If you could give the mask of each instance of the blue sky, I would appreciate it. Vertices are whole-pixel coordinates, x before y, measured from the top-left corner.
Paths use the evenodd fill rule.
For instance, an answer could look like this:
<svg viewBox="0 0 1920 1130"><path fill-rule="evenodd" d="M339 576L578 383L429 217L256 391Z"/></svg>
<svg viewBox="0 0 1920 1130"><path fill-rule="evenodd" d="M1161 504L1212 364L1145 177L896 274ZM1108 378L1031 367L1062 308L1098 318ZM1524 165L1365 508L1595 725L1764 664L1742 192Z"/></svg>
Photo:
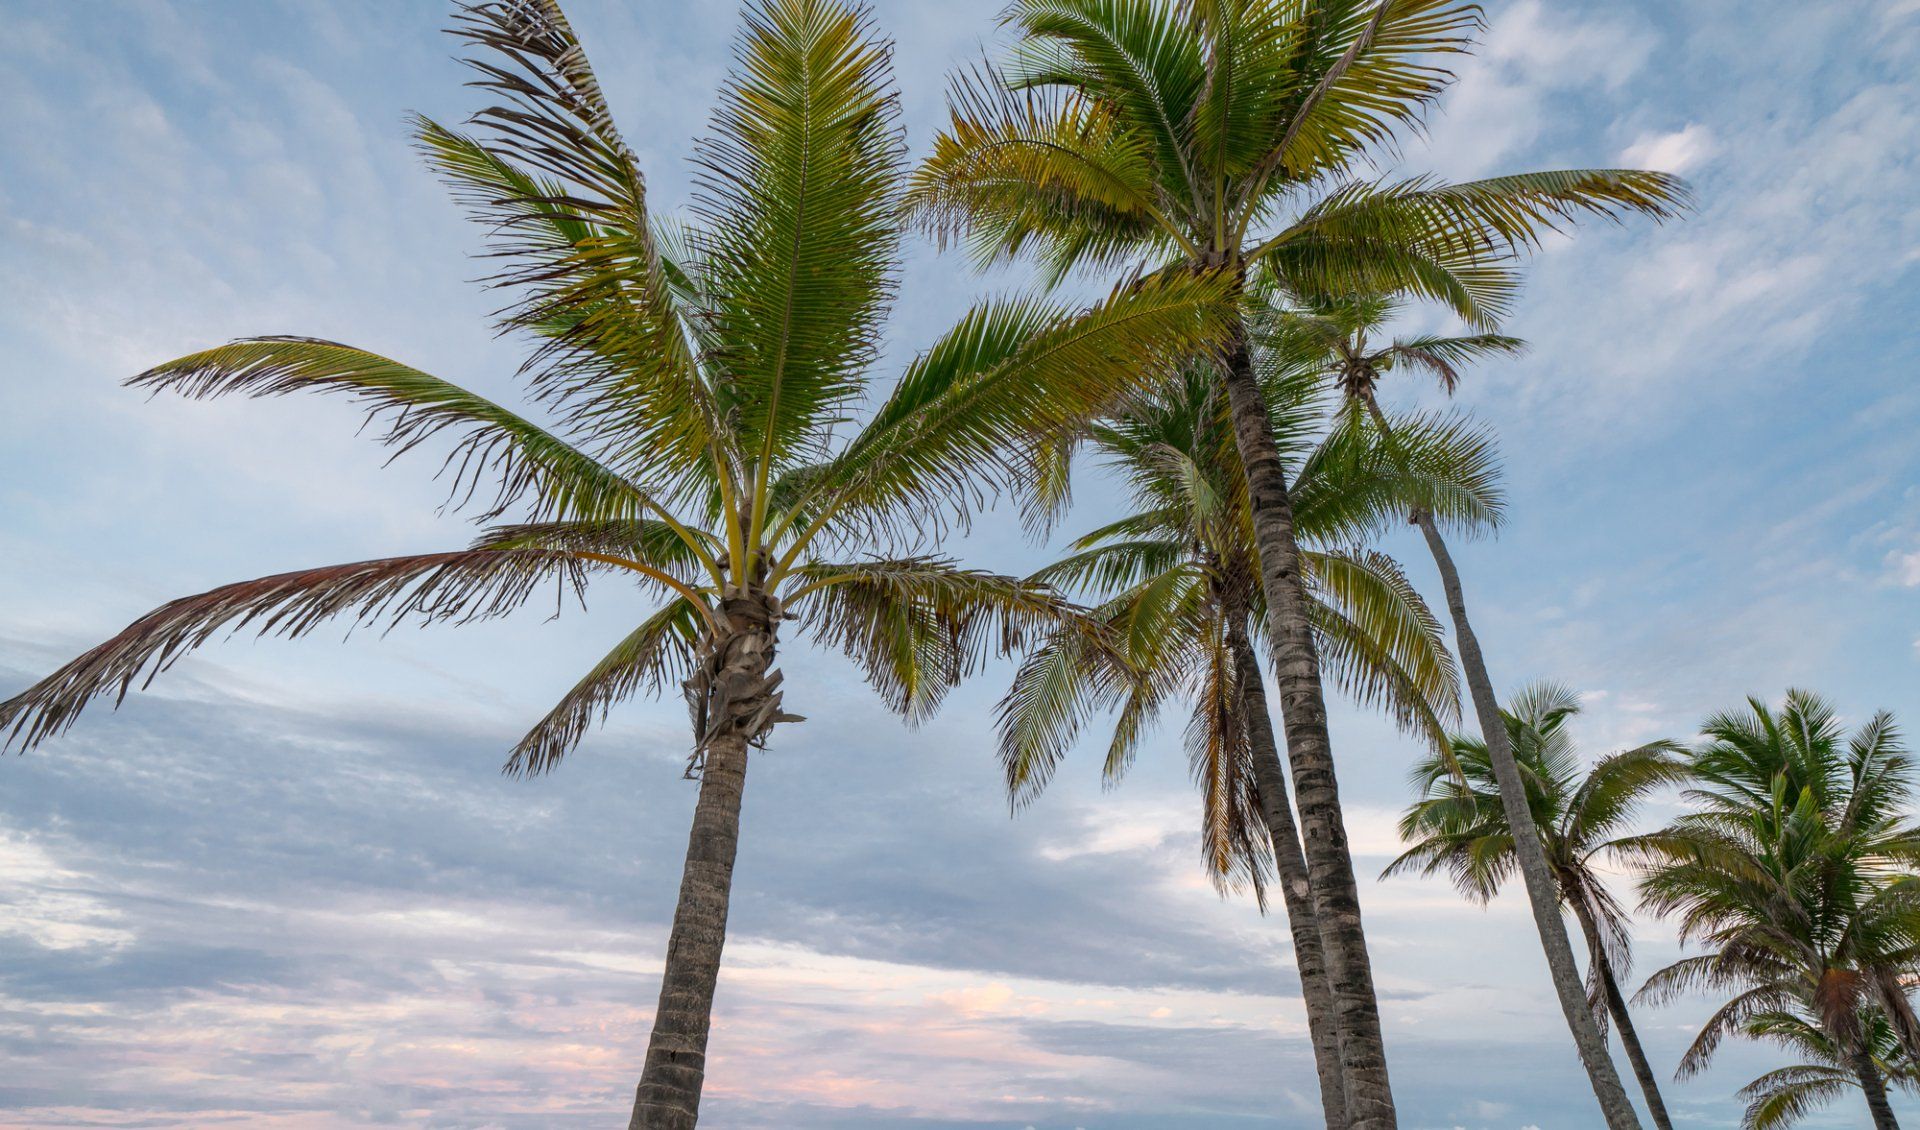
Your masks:
<svg viewBox="0 0 1920 1130"><path fill-rule="evenodd" d="M548 779L500 779L501 752L628 625L639 606L608 588L579 610L463 629L210 646L147 693L0 770L0 1118L4 1126L528 1127L605 1125L624 1106L639 1064L693 793L679 777L685 713L677 704L634 703ZM1593 754L1657 736L1687 737L1706 712L1798 684L1824 690L1854 719L1880 707L1920 718L1920 475L1913 365L1920 352L1920 3L1492 3L1486 42L1402 164L1461 178L1523 168L1639 162L1685 173L1700 189L1700 212L1680 225L1591 229L1546 247L1513 329L1534 351L1472 374L1460 400L1502 435L1513 515L1501 538L1460 551L1498 681L1562 678L1588 697L1581 738ZM439 3L14 3L0 47L0 367L0 692L12 691L166 598L265 572L464 543L426 457L384 462L338 402L150 403L117 383L148 364L245 333L300 333L351 341L509 399L515 349L487 333L474 234L409 152L403 115L470 111ZM1313 1080L1283 923L1204 884L1177 732L1159 734L1123 788L1102 793L1091 757L1069 765L1040 804L1010 820L989 751L989 713L1008 671L992 669L918 732L901 728L836 657L790 647L788 705L805 714L753 768L707 1110L714 1127L1294 1127L1311 1125ZM1595 1125L1517 898L1472 909L1439 884L1397 879L1363 888L1404 1125L1515 1130ZM685 200L688 152L728 62L730 7L577 0L569 6L663 207ZM877 15L896 40L910 142L924 147L940 108L942 73L991 38L993 6L891 1ZM1413 747L1383 722L1340 704L1334 732L1362 872L1384 865ZM892 326L894 368L990 283L917 247ZM1669 1099L1686 1126L1735 1126L1731 1091L1775 1060L1739 1046ZM1045 558L1000 521L953 548L979 565L1020 572ZM1671 1064L1706 1002L1646 1014L1652 1056ZM1638 928L1642 972L1676 953L1663 925ZM1068 526L1092 526L1113 500L1096 486ZM1389 546L1426 577L1412 541Z"/></svg>

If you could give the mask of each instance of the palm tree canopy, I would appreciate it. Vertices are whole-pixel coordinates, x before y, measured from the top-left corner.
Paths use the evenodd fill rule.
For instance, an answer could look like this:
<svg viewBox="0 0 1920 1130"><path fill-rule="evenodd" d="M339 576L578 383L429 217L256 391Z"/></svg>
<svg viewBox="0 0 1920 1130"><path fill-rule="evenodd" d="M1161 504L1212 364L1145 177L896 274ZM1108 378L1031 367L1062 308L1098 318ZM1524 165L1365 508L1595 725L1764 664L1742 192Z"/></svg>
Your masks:
<svg viewBox="0 0 1920 1130"><path fill-rule="evenodd" d="M1709 951L1677 962L1651 977L1641 995L1658 1002L1697 989L1734 994L1707 1022L1681 1065L1682 1074L1703 1070L1721 1040L1763 1015L1799 1011L1813 1016L1842 1046L1860 1037L1868 1010L1879 1009L1910 1056L1920 1040L1905 981L1920 960L1920 882L1911 874L1920 854L1920 826L1908 815L1915 770L1890 715L1879 713L1848 735L1830 703L1807 691L1793 690L1778 711L1752 698L1746 710L1715 715L1702 727L1707 741L1691 757L1692 786L1684 795L1694 809L1663 830L1632 842L1648 868L1641 886L1644 907L1678 919L1682 941L1695 941Z"/></svg>
<svg viewBox="0 0 1920 1130"><path fill-rule="evenodd" d="M487 0L463 9L454 29L491 104L460 130L418 119L418 148L484 229L491 284L507 297L497 328L531 344L522 373L535 411L517 412L403 363L339 343L284 336L247 338L154 367L130 383L192 396L334 391L365 405L397 452L439 441L455 504L476 504L485 523L513 515L463 550L289 573L188 597L157 610L0 708L0 724L24 749L66 728L95 695L125 693L222 629L301 635L326 619L456 621L506 614L548 584L576 592L591 575L620 573L660 602L515 748L510 769L549 769L613 703L680 675L725 627L727 602L748 595L850 654L892 707L916 717L931 709L977 657L1063 615L1064 603L1037 586L918 552L922 534L964 517L972 502L1026 473L1027 437L1072 429L1218 337L1220 280L1192 274L1126 286L1087 310L1018 297L979 305L914 360L890 390L877 390L874 364L896 283L905 166L889 50L862 11L831 0L765 0L748 10L737 62L696 156L696 196L684 222L650 213L643 172L619 131L585 54L554 0Z"/></svg>
<svg viewBox="0 0 1920 1130"><path fill-rule="evenodd" d="M1080 267L1140 262L1263 263L1309 293L1409 293L1447 304L1472 322L1486 325L1506 312L1516 284L1504 260L1581 216L1672 215L1686 204L1686 186L1666 173L1603 169L1526 173L1452 185L1427 177L1388 179L1369 170L1402 131L1418 122L1448 86L1453 59L1470 49L1482 23L1478 6L1461 0L1016 0L1002 18L1019 36L1010 58L981 64L955 80L949 123L914 180L910 200L925 224L945 237L965 237L982 262L1032 253L1055 278Z"/></svg>
<svg viewBox="0 0 1920 1130"><path fill-rule="evenodd" d="M1605 930L1609 956L1622 973L1629 966L1625 914L1596 872L1597 863L1619 851L1641 805L1653 790L1685 779L1685 766L1672 742L1658 741L1609 755L1588 766L1580 755L1568 725L1582 709L1578 696L1562 684L1534 683L1516 693L1502 712L1511 746L1525 782L1530 809L1565 903L1579 901ZM1435 751L1416 765L1410 777L1419 797L1400 820L1399 834L1411 846L1385 869L1383 876L1415 872L1427 876L1444 873L1467 898L1486 903L1518 869L1513 840L1485 741L1456 734L1446 752Z"/></svg>
<svg viewBox="0 0 1920 1130"><path fill-rule="evenodd" d="M1209 873L1225 889L1246 884L1262 892L1270 864L1258 792L1237 707L1237 675L1229 646L1235 632L1258 638L1265 631L1247 491L1223 400L1210 373L1195 367L1182 380L1085 430L1090 453L1131 490L1128 514L1069 543L1069 553L1030 578L1089 599L1092 619L1105 632L1053 631L1028 652L1000 709L1001 754L1014 804L1035 798L1096 713L1116 712L1102 775L1111 783L1125 773L1146 731L1170 701L1185 700L1193 707L1186 737L1191 769L1205 801L1203 849ZM1406 443L1419 454L1422 474L1400 475L1366 425L1327 429L1325 383L1317 375L1274 365L1267 373L1276 426L1286 450L1297 457L1296 509L1320 646L1339 684L1365 704L1381 706L1410 729L1436 739L1458 712L1457 678L1437 621L1395 561L1364 546L1364 539L1397 525L1412 499L1430 503L1445 492L1471 498L1480 513L1498 515L1501 499L1491 448L1483 434L1458 422L1409 422Z"/></svg>

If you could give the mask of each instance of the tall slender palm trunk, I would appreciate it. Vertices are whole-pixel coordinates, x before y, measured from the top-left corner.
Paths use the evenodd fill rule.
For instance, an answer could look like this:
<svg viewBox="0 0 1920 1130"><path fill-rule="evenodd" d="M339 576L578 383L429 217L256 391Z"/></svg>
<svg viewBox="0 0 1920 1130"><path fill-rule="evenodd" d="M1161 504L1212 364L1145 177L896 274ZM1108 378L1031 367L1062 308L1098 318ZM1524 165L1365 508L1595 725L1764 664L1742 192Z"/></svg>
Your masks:
<svg viewBox="0 0 1920 1130"><path fill-rule="evenodd" d="M1312 634L1288 490L1267 407L1252 366L1244 323L1239 324L1221 359L1231 415L1247 481L1285 737L1298 802L1302 838L1337 1017L1349 1126L1356 1130L1393 1130L1397 1123L1350 850L1339 805L1319 661Z"/></svg>
<svg viewBox="0 0 1920 1130"><path fill-rule="evenodd" d="M1856 1037L1849 1055L1856 1076L1865 1094L1875 1130L1900 1130L1892 1110L1883 1077L1866 1049Z"/></svg>
<svg viewBox="0 0 1920 1130"><path fill-rule="evenodd" d="M1559 907L1559 890L1529 806L1524 781L1512 749L1484 658L1469 620L1458 570L1431 514L1416 508L1411 518L1423 535L1438 569L1455 632L1456 647L1514 841L1515 853L1552 980L1566 1020L1609 1130L1638 1130L1640 1124L1586 1000L1584 989ZM1375 398L1369 393L1364 398L1371 417L1389 441L1393 433Z"/></svg>
<svg viewBox="0 0 1920 1130"><path fill-rule="evenodd" d="M1645 1054L1616 978L1595 918L1588 907L1577 898L1569 898L1589 949L1591 967L1598 975L1605 1006L1613 1021L1648 1108L1651 1119L1659 1130L1672 1130L1672 1124L1658 1087L1657 1078Z"/></svg>
<svg viewBox="0 0 1920 1130"><path fill-rule="evenodd" d="M728 628L687 683L698 739L704 750L704 765L653 1026L628 1130L691 1130L697 1123L713 1004L725 937L750 741L760 738L778 717L780 673L772 671L778 615L770 600L756 596L729 597L723 610Z"/></svg>
<svg viewBox="0 0 1920 1130"><path fill-rule="evenodd" d="M1300 842L1257 658L1244 626L1245 611L1230 611L1228 644L1234 659L1243 724L1249 740L1263 812L1274 851L1313 1048L1327 1130L1344 1130L1348 1125L1336 1010L1326 967L1319 923L1314 909L1307 862Z"/></svg>

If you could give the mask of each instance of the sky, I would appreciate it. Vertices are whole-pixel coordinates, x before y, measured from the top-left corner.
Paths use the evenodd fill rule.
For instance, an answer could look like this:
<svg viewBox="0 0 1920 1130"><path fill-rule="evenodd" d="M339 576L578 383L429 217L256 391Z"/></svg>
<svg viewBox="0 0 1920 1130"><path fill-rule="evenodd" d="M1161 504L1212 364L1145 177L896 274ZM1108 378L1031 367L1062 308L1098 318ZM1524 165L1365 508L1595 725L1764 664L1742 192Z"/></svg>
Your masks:
<svg viewBox="0 0 1920 1130"><path fill-rule="evenodd" d="M0 771L0 1127L590 1127L622 1117L639 1071L692 802L681 704L633 702L550 776L523 782L496 773L506 748L642 611L608 586L579 608L464 628L216 643L143 692ZM1470 373L1458 403L1500 434L1512 515L1500 536L1457 551L1498 683L1561 679L1586 697L1578 737L1592 756L1661 736L1687 740L1707 713L1800 685L1824 692L1855 722L1880 708L1920 718L1920 394L1910 379L1920 348L1920 2L1898 0L1563 4L1500 0L1452 92L1390 167L1461 179L1529 168L1630 164L1685 174L1700 202L1684 222L1596 227L1548 242L1510 327L1532 352ZM325 400L152 401L118 383L151 364L244 334L296 333L351 341L512 402L516 344L490 335L473 231L409 151L405 115L471 112L440 2L0 0L0 437L0 694L11 693L169 597L288 568L465 544L428 456L387 463L347 405ZM1034 807L1010 817L991 752L991 709L1011 672L993 666L916 731L893 720L843 660L796 641L782 651L792 725L752 767L703 1122L715 1127L1297 1128L1319 1108L1284 921L1205 883L1177 724L1162 728L1117 790L1083 749ZM1336 701L1333 730L1403 1126L1425 1130L1558 1130L1598 1125L1517 896L1478 909L1437 881L1370 879L1399 850L1392 826L1417 749L1383 720ZM729 64L731 7L577 0L568 5L662 211L687 200L687 157ZM895 40L909 144L922 153L942 113L943 73L993 47L995 5L882 0L875 18ZM981 293L1016 285L915 245L890 327L889 376ZM1708 1074L1666 1091L1682 1126L1737 1126L1736 1088L1780 1061L1770 1049L1731 1045ZM1047 560L1003 514L948 547L971 564L1019 573ZM1650 1057L1671 1066L1711 1001L1642 1012ZM1668 926L1635 923L1641 974L1679 954ZM1112 517L1117 495L1090 481L1067 531ZM1415 541L1386 544L1434 592ZM1395 404L1436 404L1432 390L1389 386ZM1851 1099L1812 1125L1859 1125Z"/></svg>

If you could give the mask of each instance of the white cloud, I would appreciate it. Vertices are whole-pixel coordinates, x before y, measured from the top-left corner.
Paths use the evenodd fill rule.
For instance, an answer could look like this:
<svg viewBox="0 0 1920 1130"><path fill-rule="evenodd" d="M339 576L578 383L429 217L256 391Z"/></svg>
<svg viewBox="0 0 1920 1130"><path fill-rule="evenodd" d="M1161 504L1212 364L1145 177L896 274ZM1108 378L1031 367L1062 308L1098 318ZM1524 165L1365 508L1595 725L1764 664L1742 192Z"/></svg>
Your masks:
<svg viewBox="0 0 1920 1130"><path fill-rule="evenodd" d="M1709 129L1697 123L1690 123L1680 130L1655 134L1643 134L1621 152L1622 167L1648 169L1678 174L1692 170L1715 153L1715 142Z"/></svg>
<svg viewBox="0 0 1920 1130"><path fill-rule="evenodd" d="M1913 587L1920 586L1920 550L1908 552L1894 551L1888 555L1887 561L1893 581L1903 587Z"/></svg>

